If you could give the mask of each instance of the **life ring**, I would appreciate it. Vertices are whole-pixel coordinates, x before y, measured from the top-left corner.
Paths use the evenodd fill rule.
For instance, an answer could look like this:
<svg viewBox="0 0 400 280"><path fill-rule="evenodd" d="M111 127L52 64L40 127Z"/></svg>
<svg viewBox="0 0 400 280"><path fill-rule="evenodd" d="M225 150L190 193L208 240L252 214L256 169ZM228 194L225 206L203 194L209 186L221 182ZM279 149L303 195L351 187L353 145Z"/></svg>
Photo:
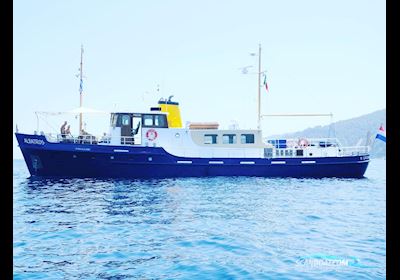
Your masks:
<svg viewBox="0 0 400 280"><path fill-rule="evenodd" d="M149 129L146 133L146 138L150 141L154 141L158 136L158 134L156 130L154 129Z"/></svg>
<svg viewBox="0 0 400 280"><path fill-rule="evenodd" d="M305 138L301 139L300 139L298 143L298 146L302 148L307 148L305 147L309 146L309 141L308 143L307 139L303 139Z"/></svg>

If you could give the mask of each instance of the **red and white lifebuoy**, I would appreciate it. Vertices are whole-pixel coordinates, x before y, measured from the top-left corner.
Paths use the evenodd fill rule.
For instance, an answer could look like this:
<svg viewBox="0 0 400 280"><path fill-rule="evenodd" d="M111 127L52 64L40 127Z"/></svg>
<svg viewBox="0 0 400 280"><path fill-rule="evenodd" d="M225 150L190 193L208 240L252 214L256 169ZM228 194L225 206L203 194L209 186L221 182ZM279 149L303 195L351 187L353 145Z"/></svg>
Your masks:
<svg viewBox="0 0 400 280"><path fill-rule="evenodd" d="M149 129L146 133L146 135L145 135L148 140L150 141L154 141L158 136L158 134L156 130L154 129Z"/></svg>
<svg viewBox="0 0 400 280"><path fill-rule="evenodd" d="M308 143L307 139L303 139L305 138L301 139L300 139L298 143L298 145L302 148L307 148L305 147L309 146L309 141Z"/></svg>

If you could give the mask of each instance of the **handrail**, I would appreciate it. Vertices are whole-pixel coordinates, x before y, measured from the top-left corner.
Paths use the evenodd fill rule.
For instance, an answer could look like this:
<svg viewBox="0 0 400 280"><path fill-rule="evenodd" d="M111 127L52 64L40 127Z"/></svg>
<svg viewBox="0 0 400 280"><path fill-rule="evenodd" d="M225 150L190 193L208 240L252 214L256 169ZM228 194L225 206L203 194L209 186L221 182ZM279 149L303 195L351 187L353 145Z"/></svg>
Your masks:
<svg viewBox="0 0 400 280"><path fill-rule="evenodd" d="M328 138L330 137L322 138L316 138L302 137L298 137L296 138L283 138L283 140L290 141L296 140L303 139L303 138L308 140L309 141L324 141L339 142L337 138ZM278 137L274 137L276 138L264 138L267 140L277 140L282 139Z"/></svg>
<svg viewBox="0 0 400 280"><path fill-rule="evenodd" d="M119 139L119 145L136 145L140 144L141 140L138 135L134 136L123 136L117 137L119 136L112 137L108 135L104 136L84 135L74 136L70 134L58 134L55 136L50 133L44 135L49 142L54 143L63 143L86 144L111 144L113 139Z"/></svg>
<svg viewBox="0 0 400 280"><path fill-rule="evenodd" d="M48 134L44 134L48 142L57 143L63 143L86 144L98 144L109 145L114 142L111 140L115 139L119 139L116 144L119 145L126 146L141 145L141 140L139 135L131 136L123 136L119 137L117 136L113 137L109 135L97 137L92 135L82 135L78 136L66 135L57 134L57 135ZM340 157L345 156L349 156L368 155L370 148L369 146L347 146L345 147L338 145L338 142L336 138L307 138L310 145L314 143L318 143L318 145L311 146L303 147L303 149L314 148L321 149L321 151L328 149L335 155ZM292 150L294 152L283 155L283 157L296 157L294 151L300 147L296 146L291 146L287 145L286 147L276 147L276 149L288 150ZM286 138L287 142L294 139L287 139ZM334 145L327 145L332 144Z"/></svg>
<svg viewBox="0 0 400 280"><path fill-rule="evenodd" d="M360 155L364 155L369 153L369 146L351 146L347 147L340 147L339 151L339 155L342 156L347 156Z"/></svg>
<svg viewBox="0 0 400 280"><path fill-rule="evenodd" d="M264 138L265 142L269 143L270 144L268 141L286 140L285 141L284 143L280 142L275 144L276 145L283 144L284 146L291 147L295 147L304 146L304 143L306 143L306 146L328 147L340 147L341 145L340 141L336 138L314 138L301 137L297 138L290 138L286 139L272 138Z"/></svg>

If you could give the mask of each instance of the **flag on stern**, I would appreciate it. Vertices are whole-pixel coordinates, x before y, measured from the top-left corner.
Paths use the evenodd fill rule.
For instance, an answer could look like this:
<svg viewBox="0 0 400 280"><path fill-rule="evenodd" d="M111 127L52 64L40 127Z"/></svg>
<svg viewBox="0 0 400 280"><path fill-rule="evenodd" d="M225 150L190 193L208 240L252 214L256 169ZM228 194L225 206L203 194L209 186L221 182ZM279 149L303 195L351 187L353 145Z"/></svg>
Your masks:
<svg viewBox="0 0 400 280"><path fill-rule="evenodd" d="M386 143L386 133L384 128L382 124L381 125L376 136L376 138L381 140Z"/></svg>

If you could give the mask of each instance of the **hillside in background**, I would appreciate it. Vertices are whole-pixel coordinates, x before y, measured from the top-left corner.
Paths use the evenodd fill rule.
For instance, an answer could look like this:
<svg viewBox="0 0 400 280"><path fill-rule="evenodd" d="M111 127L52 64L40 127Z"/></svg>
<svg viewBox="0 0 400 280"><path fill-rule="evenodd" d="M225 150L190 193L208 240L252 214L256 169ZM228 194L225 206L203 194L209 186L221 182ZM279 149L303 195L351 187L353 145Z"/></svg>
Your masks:
<svg viewBox="0 0 400 280"><path fill-rule="evenodd" d="M371 157L386 157L386 144L379 140L374 141L374 138L381 124L386 128L386 109L385 109L374 112L351 119L335 122L330 125L313 127L297 132L278 135L272 135L267 137L268 139L289 138L310 138L333 137L338 138L342 145L346 146L365 145L367 138L367 134L369 134L373 144L373 148L371 151Z"/></svg>

